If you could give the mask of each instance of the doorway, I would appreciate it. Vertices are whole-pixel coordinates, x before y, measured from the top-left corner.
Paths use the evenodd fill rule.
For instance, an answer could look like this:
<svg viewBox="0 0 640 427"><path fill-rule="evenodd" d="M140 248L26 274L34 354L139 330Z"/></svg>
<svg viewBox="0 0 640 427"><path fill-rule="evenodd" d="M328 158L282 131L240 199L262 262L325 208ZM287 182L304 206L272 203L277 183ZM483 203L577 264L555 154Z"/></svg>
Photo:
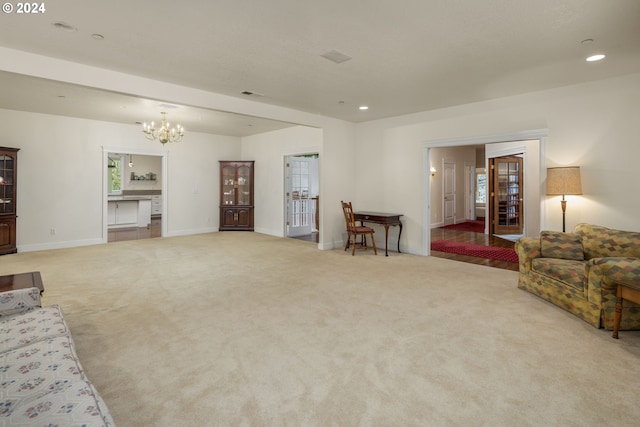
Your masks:
<svg viewBox="0 0 640 427"><path fill-rule="evenodd" d="M538 235L543 225L542 216L542 188L541 183L544 176L544 156L547 134L547 129L541 129L494 136L425 141L423 148L423 173L428 177L432 164L439 164L439 158L431 156L432 150L441 150L456 147L456 148L483 145L486 150L484 158L487 162L489 158L515 155L519 153L524 154L523 161L523 179L525 184L522 189L524 197L523 206L524 216L523 227L523 235L532 236ZM433 171L429 180L424 180L423 190L424 198L427 202L423 206L422 249L421 254L429 256L432 233L432 227L438 227L444 224L438 214L442 213L442 185L432 185L434 178ZM489 219L489 206L487 206L485 218ZM503 239L512 235L501 235ZM484 213L477 211L477 217ZM434 174L437 184L437 173ZM477 208L482 208L478 203Z"/></svg>
<svg viewBox="0 0 640 427"><path fill-rule="evenodd" d="M103 243L127 240L133 240L160 237L167 234L167 190L167 160L166 153L157 154L152 152L134 151L111 147L103 147L103 164L105 168L103 192Z"/></svg>
<svg viewBox="0 0 640 427"><path fill-rule="evenodd" d="M317 152L309 154L286 156L284 160L285 193L285 236L290 238L319 243L319 217L318 213L319 199L319 156Z"/></svg>

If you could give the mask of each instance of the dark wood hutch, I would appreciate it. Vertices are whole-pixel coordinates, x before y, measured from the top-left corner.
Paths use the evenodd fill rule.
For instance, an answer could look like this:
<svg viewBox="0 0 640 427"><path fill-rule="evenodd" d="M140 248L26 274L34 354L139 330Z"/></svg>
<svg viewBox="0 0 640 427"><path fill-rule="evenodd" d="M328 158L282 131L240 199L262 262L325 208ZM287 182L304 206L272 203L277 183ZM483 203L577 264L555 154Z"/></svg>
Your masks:
<svg viewBox="0 0 640 427"><path fill-rule="evenodd" d="M254 161L220 161L220 231L254 231Z"/></svg>
<svg viewBox="0 0 640 427"><path fill-rule="evenodd" d="M16 148L0 147L0 255L15 253L17 252L16 241L16 217L17 219L16 201L17 189L16 191L17 173L17 152L20 150Z"/></svg>

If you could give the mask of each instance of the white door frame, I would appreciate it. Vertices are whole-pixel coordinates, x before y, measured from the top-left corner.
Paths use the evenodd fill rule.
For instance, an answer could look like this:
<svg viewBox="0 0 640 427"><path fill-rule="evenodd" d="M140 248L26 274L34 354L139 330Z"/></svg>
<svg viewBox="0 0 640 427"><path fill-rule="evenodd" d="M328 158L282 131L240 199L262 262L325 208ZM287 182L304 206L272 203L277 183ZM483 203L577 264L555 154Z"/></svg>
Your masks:
<svg viewBox="0 0 640 427"><path fill-rule="evenodd" d="M465 194L464 198L465 210L465 220L476 220L475 203L475 178L476 176L475 165L468 162L464 162L465 174L465 189L464 187Z"/></svg>

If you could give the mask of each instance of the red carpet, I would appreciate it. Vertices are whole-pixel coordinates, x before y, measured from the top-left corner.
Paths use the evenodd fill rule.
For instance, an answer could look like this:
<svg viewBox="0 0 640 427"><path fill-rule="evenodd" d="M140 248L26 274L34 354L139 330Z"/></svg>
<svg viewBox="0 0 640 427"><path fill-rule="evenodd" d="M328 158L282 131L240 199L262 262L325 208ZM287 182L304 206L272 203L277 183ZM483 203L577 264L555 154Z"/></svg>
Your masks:
<svg viewBox="0 0 640 427"><path fill-rule="evenodd" d="M514 249L510 248L504 248L451 241L443 240L438 240L431 243L431 250L463 255L485 258L489 259L500 260L514 263L518 263L518 257Z"/></svg>
<svg viewBox="0 0 640 427"><path fill-rule="evenodd" d="M483 220L470 220L465 222L457 224L448 225L440 228L454 230L473 232L480 233L484 233L485 224Z"/></svg>

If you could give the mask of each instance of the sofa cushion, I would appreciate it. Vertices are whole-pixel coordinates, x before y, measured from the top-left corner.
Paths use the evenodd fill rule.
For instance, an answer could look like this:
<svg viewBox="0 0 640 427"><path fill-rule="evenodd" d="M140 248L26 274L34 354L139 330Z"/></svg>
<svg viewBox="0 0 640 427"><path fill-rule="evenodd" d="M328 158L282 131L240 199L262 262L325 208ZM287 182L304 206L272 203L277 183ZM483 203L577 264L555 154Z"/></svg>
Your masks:
<svg viewBox="0 0 640 427"><path fill-rule="evenodd" d="M0 292L0 318L13 316L13 315L28 311L30 309L41 306L40 301L40 291L37 287L30 288L16 289L6 292Z"/></svg>
<svg viewBox="0 0 640 427"><path fill-rule="evenodd" d="M578 224L574 231L582 236L582 240L585 259L605 257L619 257L640 258L640 233L627 231L617 230L595 225L587 224Z"/></svg>
<svg viewBox="0 0 640 427"><path fill-rule="evenodd" d="M567 260L555 258L537 258L532 261L532 270L538 273L559 281L567 285L580 290L584 290L585 278L585 271L586 261Z"/></svg>
<svg viewBox="0 0 640 427"><path fill-rule="evenodd" d="M56 305L35 309L13 317L0 318L0 352L4 352L10 350L22 347L41 340L70 334L66 324L63 319L60 307Z"/></svg>
<svg viewBox="0 0 640 427"><path fill-rule="evenodd" d="M2 369L2 381L0 385L0 425L81 426L104 426L113 424L107 409L90 382L86 378L75 352L72 338L68 335L53 338L43 339L20 348L0 353L0 365Z"/></svg>
<svg viewBox="0 0 640 427"><path fill-rule="evenodd" d="M554 231L541 231L541 256L545 258L556 258L569 260L584 261L584 252L582 242L582 235L575 233L566 233Z"/></svg>

